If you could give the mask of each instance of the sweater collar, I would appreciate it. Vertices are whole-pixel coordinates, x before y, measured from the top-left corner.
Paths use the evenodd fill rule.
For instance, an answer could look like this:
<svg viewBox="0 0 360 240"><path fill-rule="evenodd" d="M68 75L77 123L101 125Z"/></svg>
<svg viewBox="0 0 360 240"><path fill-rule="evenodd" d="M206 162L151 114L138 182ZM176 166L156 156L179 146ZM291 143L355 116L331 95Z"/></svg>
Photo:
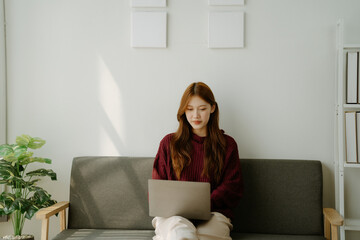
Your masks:
<svg viewBox="0 0 360 240"><path fill-rule="evenodd" d="M203 143L206 138L207 137L201 137L193 133L192 134L192 138L195 142L202 143Z"/></svg>
<svg viewBox="0 0 360 240"><path fill-rule="evenodd" d="M206 138L206 135L205 137L201 137L195 134L196 133L191 133L192 137L192 138L195 142L202 143L200 144L204 143L204 142ZM221 129L222 134L225 134L225 131Z"/></svg>

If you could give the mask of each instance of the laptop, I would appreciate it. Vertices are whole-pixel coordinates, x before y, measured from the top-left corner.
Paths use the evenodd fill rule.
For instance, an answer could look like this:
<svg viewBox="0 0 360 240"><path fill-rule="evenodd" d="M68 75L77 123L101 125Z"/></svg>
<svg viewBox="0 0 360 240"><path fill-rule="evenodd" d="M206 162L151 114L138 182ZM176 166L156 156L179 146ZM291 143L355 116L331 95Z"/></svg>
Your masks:
<svg viewBox="0 0 360 240"><path fill-rule="evenodd" d="M162 217L181 216L188 219L201 220L209 220L211 216L210 208L211 204L210 195L210 183L206 182L175 181L171 180L162 180L148 179L149 203L149 215L153 217L157 216Z"/></svg>

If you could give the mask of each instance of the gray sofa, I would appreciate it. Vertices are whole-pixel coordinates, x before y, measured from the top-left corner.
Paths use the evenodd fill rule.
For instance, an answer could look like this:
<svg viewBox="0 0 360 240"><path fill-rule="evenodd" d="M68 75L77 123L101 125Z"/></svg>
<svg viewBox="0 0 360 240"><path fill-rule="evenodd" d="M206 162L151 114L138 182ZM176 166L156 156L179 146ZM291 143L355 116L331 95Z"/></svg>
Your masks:
<svg viewBox="0 0 360 240"><path fill-rule="evenodd" d="M81 240L100 240L121 239L148 240L152 239L154 232L148 212L147 181L151 176L153 162L154 158L116 157L78 157L73 160L71 175L70 202L60 202L51 207L40 210L37 214L37 218L42 220L42 240L47 240L48 236L49 217L60 212L60 218L61 232L53 240L68 240L72 239ZM241 163L244 183L244 195L239 205L235 210L234 229L232 233L232 239L251 240L324 240L324 221L326 238L330 240L330 235L337 240L337 229L342 223L342 219L334 209L323 209L322 188L322 167L320 161L298 160L275 160L241 159ZM68 206L68 225L66 228L66 210Z"/></svg>

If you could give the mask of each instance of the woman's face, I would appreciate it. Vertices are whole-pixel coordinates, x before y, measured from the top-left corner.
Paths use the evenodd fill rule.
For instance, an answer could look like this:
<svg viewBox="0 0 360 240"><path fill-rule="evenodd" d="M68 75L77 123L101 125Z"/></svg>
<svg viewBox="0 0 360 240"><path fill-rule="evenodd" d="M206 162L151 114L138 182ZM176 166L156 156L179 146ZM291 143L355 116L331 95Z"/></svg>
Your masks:
<svg viewBox="0 0 360 240"><path fill-rule="evenodd" d="M193 132L197 135L203 137L207 135L207 124L209 120L210 116L210 114L214 112L215 110L215 106L216 105L212 106L207 102L198 96L194 96L192 97L191 97L189 102L185 111L185 113L187 120L190 124L192 127Z"/></svg>

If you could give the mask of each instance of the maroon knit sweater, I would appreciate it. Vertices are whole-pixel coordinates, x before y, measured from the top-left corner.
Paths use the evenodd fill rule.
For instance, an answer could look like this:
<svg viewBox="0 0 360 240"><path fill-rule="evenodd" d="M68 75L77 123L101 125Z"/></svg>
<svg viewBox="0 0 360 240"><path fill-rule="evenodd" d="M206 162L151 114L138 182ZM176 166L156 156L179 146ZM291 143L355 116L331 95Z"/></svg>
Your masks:
<svg viewBox="0 0 360 240"><path fill-rule="evenodd" d="M227 147L222 176L219 184L216 184L205 176L202 177L204 153L204 141L206 137L200 137L192 133L192 138L193 150L191 156L191 164L183 169L180 180L185 181L210 182L211 186L211 211L219 212L231 219L233 218L233 213L232 209L237 205L242 195L243 189L241 170L237 145L234 139L228 135L224 134L227 143ZM152 177L154 179L177 180L174 170L173 172L170 150L170 142L172 134L169 134L164 137L160 143L159 149L154 162Z"/></svg>

